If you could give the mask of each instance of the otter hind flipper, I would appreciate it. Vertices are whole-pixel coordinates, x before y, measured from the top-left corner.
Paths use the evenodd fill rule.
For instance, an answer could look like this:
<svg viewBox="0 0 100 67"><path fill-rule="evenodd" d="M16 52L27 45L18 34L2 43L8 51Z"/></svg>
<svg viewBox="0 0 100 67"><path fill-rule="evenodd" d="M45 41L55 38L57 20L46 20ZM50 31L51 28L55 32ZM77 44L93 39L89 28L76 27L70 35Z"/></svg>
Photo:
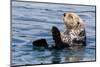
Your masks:
<svg viewBox="0 0 100 67"><path fill-rule="evenodd" d="M52 29L52 36L55 43L55 49L59 49L64 48L64 47L63 43L61 39L61 35L59 29L57 27L53 26Z"/></svg>
<svg viewBox="0 0 100 67"><path fill-rule="evenodd" d="M59 29L57 27L53 26L52 28L52 32L53 40L58 42L61 41L61 38Z"/></svg>
<svg viewBox="0 0 100 67"><path fill-rule="evenodd" d="M48 48L48 44L46 40L47 39L39 39L37 40L32 42L33 45L39 47L43 47Z"/></svg>

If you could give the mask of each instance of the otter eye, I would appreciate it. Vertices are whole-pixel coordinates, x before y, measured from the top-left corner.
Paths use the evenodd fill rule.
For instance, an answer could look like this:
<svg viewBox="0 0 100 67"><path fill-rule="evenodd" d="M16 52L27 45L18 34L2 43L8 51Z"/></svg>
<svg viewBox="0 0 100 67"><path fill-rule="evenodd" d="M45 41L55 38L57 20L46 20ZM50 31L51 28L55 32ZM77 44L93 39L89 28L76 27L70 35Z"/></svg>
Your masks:
<svg viewBox="0 0 100 67"><path fill-rule="evenodd" d="M66 13L63 14L65 18L66 14Z"/></svg>

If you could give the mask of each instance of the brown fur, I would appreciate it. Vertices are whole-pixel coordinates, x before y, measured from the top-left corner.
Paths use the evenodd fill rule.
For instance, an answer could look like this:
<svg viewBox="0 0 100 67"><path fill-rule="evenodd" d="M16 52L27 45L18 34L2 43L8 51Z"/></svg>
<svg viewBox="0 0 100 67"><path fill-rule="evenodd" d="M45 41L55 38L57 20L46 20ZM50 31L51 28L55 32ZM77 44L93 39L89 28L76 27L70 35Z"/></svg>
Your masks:
<svg viewBox="0 0 100 67"><path fill-rule="evenodd" d="M56 49L62 49L66 47L68 47L72 49L77 49L81 47L86 45L86 39L85 26L83 21L77 14L73 13L64 13L64 15L63 20L66 27L66 30L62 33L60 33L59 29L57 27L53 26L52 29L52 36L55 43L55 45L50 48L51 50L51 48ZM40 40L33 41L33 45L38 46L40 46L45 47L45 45L48 49L48 44L45 39L38 39Z"/></svg>
<svg viewBox="0 0 100 67"><path fill-rule="evenodd" d="M86 38L85 29L85 25L83 21L77 14L73 13L64 13L64 15L63 20L66 27L66 31L62 33L61 32L61 36L62 42L63 42L67 44L72 47L72 46L76 47L74 46L80 46L85 45Z"/></svg>

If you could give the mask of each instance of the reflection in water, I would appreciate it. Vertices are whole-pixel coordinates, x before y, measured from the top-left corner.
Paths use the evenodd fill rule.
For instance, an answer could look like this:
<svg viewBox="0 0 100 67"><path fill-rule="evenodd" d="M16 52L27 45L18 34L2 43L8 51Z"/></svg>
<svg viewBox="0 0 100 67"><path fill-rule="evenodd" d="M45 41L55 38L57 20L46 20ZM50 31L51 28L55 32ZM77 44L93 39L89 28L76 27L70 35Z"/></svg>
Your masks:
<svg viewBox="0 0 100 67"><path fill-rule="evenodd" d="M68 62L78 62L83 60L84 56L85 47L83 48L77 50L77 49L72 50L68 49L64 50L66 51L60 50L53 50L51 54L53 56L52 61L53 64L62 63L61 61ZM63 53L65 53L64 56L60 55ZM61 58L63 57L63 59Z"/></svg>
<svg viewBox="0 0 100 67"><path fill-rule="evenodd" d="M82 61L82 60L84 57L84 52L85 48L82 48L78 50L73 50L75 51L71 50L72 52L73 53L69 55L71 56L66 56L65 59L66 62L73 62Z"/></svg>
<svg viewBox="0 0 100 67"><path fill-rule="evenodd" d="M81 60L83 58L81 56L77 55L73 55L69 57L67 57L66 56L65 61L70 62L76 62Z"/></svg>
<svg viewBox="0 0 100 67"><path fill-rule="evenodd" d="M55 50L53 51L52 52L52 56L53 56L52 60L51 60L53 64L56 64L61 62L60 52L56 50Z"/></svg>

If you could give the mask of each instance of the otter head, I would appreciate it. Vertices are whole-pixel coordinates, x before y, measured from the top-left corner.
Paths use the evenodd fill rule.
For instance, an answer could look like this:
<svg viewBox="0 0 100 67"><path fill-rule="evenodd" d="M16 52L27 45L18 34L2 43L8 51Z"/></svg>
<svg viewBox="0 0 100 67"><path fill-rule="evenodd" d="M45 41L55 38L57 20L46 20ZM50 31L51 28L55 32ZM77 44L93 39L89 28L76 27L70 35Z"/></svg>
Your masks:
<svg viewBox="0 0 100 67"><path fill-rule="evenodd" d="M73 13L64 13L64 15L63 19L64 23L68 29L70 29L77 28L79 24L80 25L83 21L82 20L77 14Z"/></svg>

